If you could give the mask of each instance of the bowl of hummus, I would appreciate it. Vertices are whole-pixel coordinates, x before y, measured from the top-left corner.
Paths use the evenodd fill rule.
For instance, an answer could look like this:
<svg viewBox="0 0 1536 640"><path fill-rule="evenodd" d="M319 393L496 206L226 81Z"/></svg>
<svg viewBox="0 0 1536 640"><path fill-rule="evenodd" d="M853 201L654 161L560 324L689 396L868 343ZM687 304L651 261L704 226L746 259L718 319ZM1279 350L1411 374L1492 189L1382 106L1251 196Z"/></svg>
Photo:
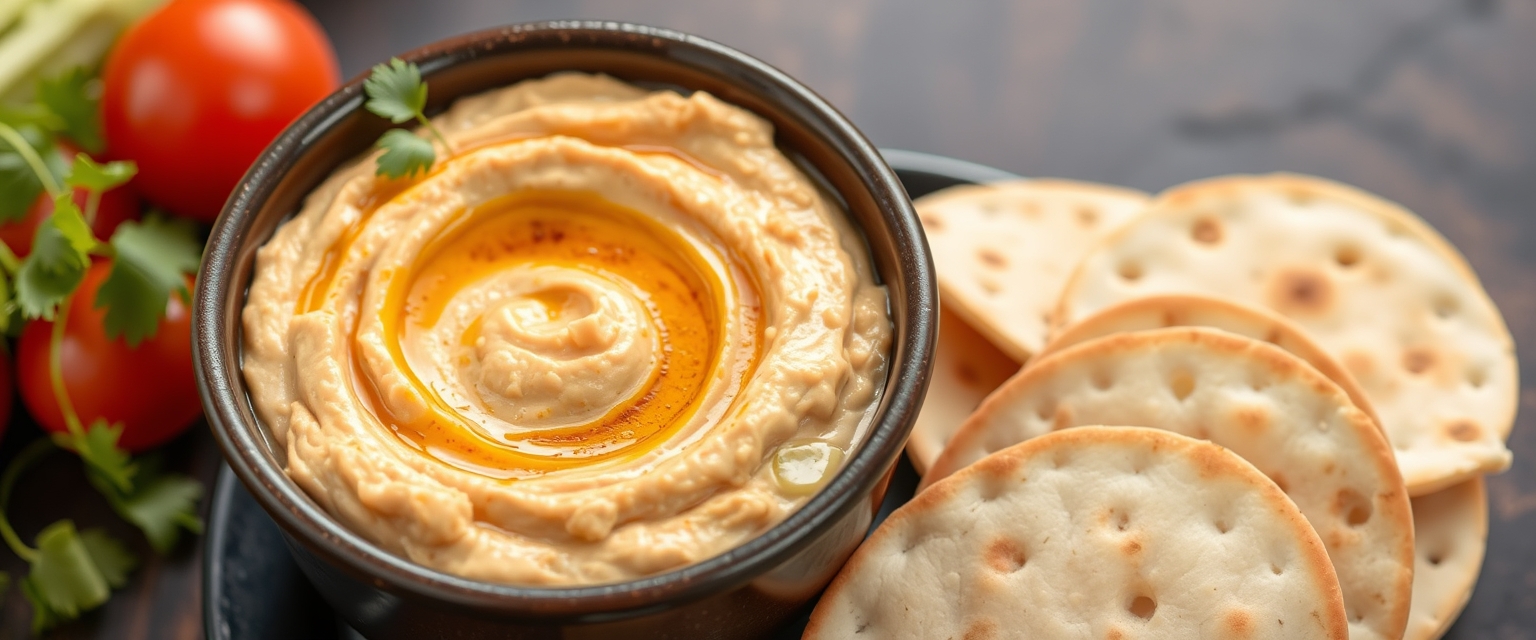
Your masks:
<svg viewBox="0 0 1536 640"><path fill-rule="evenodd" d="M455 38L408 53L429 88L431 168L401 178L382 174L373 142L392 125L365 111L363 79L353 80L294 123L262 154L233 194L212 233L197 284L194 347L208 417L230 467L283 531L301 568L346 622L368 638L485 637L757 637L776 627L817 594L862 539L914 420L931 364L937 304L931 261L910 203L892 171L858 131L822 99L786 75L728 47L681 33L626 24L572 22L517 25Z"/></svg>

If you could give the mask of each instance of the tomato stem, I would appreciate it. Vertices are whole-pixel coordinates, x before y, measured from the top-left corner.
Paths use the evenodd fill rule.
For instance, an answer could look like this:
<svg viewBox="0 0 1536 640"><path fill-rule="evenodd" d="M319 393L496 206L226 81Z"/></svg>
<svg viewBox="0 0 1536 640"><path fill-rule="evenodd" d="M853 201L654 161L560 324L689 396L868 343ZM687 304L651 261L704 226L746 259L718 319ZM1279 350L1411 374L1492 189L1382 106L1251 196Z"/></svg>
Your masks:
<svg viewBox="0 0 1536 640"><path fill-rule="evenodd" d="M72 297L66 297L59 305L51 329L49 348L49 376L54 395L71 436L77 439L84 439L84 428L69 398L62 374L62 344L72 302Z"/></svg>
<svg viewBox="0 0 1536 640"><path fill-rule="evenodd" d="M25 544L19 537L10 523L6 514L10 497L14 486L19 476L44 456L53 450L54 446L47 438L39 438L31 443L11 461L0 480L0 536L16 555L28 563L33 562L38 554L37 550Z"/></svg>
<svg viewBox="0 0 1536 640"><path fill-rule="evenodd" d="M0 139L6 142L21 155L39 179L51 196L57 197L63 189L36 151L19 132L7 124L0 122Z"/></svg>
<svg viewBox="0 0 1536 640"><path fill-rule="evenodd" d="M420 111L415 114L418 122L428 129L430 133L434 136L443 147L447 155L452 156L454 153L453 148L448 142L444 136L432 122L428 119Z"/></svg>

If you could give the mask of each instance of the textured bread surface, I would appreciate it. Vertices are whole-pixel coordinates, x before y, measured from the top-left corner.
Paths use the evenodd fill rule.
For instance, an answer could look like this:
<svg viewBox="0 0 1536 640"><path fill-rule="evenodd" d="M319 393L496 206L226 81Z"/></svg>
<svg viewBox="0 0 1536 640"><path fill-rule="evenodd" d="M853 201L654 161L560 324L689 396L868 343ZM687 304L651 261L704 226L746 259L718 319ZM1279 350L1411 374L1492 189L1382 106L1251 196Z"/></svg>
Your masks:
<svg viewBox="0 0 1536 640"><path fill-rule="evenodd" d="M1225 639L1252 638L1343 639L1348 631L1338 584L1320 539L1284 493L1251 465L1219 446L1156 429L1087 427L1055 433L1007 448L931 487L897 510L851 558L815 608L805 639L910 638L1016 638Z"/></svg>
<svg viewBox="0 0 1536 640"><path fill-rule="evenodd" d="M1087 425L1136 425L1161 429L1211 441L1240 455L1273 480L1295 502L1326 544L1341 584L1354 640L1397 640L1404 630L1410 606L1414 563L1414 539L1409 499L1382 431L1338 387L1304 361L1274 345L1200 326L1120 333L1086 342L1038 359L992 394L956 435L923 480L926 486L1000 449L1057 431Z"/></svg>
<svg viewBox="0 0 1536 640"><path fill-rule="evenodd" d="M1143 209L1150 197L1143 192L1101 184L1052 179L1034 179L1011 182L953 187L922 197L914 202L932 250L944 305L959 314L1012 359L1023 363L1044 345L1050 314L1067 278L1088 248Z"/></svg>
<svg viewBox="0 0 1536 640"><path fill-rule="evenodd" d="M1506 469L1512 459L1504 444L1514 419L1519 389L1513 343L1503 319L1460 254L1434 230L1402 207L1354 188L1307 175L1275 174L1216 178L1183 185L1161 194L1144 212L1089 252L1066 286L1052 321L1062 327L1124 300L1155 294L1204 293L1268 308L1296 322L1351 372L1369 397L1392 444L1410 493L1421 496L1479 475Z"/></svg>

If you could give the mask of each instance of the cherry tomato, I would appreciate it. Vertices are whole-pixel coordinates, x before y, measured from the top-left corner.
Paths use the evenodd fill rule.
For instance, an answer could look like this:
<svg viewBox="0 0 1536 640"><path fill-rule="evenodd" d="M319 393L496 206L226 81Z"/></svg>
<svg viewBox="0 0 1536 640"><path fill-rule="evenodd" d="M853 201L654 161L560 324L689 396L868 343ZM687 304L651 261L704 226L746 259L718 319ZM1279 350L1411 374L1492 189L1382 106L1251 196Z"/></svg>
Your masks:
<svg viewBox="0 0 1536 640"><path fill-rule="evenodd" d="M139 219L139 201L129 185L123 185L103 193L99 201L96 215L92 228L98 238L106 242L121 222ZM0 238L19 258L29 255L38 224L53 213L54 205L52 198L45 193L40 195L22 219L0 224ZM76 188L72 195L73 202L84 211L87 204L87 191Z"/></svg>
<svg viewBox="0 0 1536 640"><path fill-rule="evenodd" d="M190 312L178 296L172 296L156 336L130 349L122 339L107 339L103 327L104 310L93 307L97 290L110 271L110 263L102 262L92 265L73 296L61 347L63 380L71 402L85 427L98 418L125 425L119 445L135 454L162 444L185 430L201 413L190 351ZM50 383L48 361L52 322L32 321L25 327L18 343L16 366L21 398L35 420L50 432L68 432Z"/></svg>
<svg viewBox="0 0 1536 640"><path fill-rule="evenodd" d="M2 440L9 423L13 404L13 397L14 393L12 365L8 354L0 350L0 440Z"/></svg>
<svg viewBox="0 0 1536 640"><path fill-rule="evenodd" d="M300 6L287 0L173 0L126 32L109 55L104 71L103 122L110 157L138 162L137 188L148 200L177 214L204 221L214 221L231 191L258 154L295 118L339 85L339 71L334 50L314 19Z"/></svg>

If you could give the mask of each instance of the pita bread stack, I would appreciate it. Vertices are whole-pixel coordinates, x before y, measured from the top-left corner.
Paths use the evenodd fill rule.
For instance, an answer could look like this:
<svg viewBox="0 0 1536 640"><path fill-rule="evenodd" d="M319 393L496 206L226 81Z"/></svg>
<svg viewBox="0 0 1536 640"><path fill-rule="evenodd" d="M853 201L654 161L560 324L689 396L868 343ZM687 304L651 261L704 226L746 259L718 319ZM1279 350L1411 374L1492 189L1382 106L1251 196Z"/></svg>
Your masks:
<svg viewBox="0 0 1536 640"><path fill-rule="evenodd" d="M1113 225L1093 233L1062 228L1065 216L1021 215L1020 211L1066 211L1039 203L1055 189L1110 195L1115 189L1051 180L1040 189L968 187L933 194L916 202L933 243L944 306L975 331L951 331L959 322L945 315L938 361L959 363L949 382L916 431L908 453L925 475L918 496L889 519L853 557L818 606L806 637L1286 637L1296 629L1220 627L1224 607L1254 608L1238 589L1263 584L1216 539L1179 529L1222 508L1254 507L1253 494L1212 488L1170 472L1185 460L1239 459L1285 498L1324 547L1346 634L1354 640L1435 640L1445 633L1470 598L1486 551L1487 500L1481 476L1508 468L1507 439L1518 399L1517 363L1504 321L1459 253L1421 220L1392 202L1321 178L1281 174L1216 178L1176 187L1142 204L1123 192ZM1025 364L1000 387L995 380L1013 364L1002 359L982 377L975 362L991 352ZM1173 603L1141 592L1179 593L1177 613L1205 619L1206 626L1177 626L1190 618L1160 618ZM1123 546L1104 522L1133 523L1137 544ZM1165 460L1157 489L1147 489L1145 471L1152 459ZM1299 632L1298 637L1336 637L1331 623ZM1295 594L1265 601L1292 608ZM1191 440L1222 454L1193 452ZM1236 478L1210 471L1200 479ZM1202 592L1213 580L1229 586Z"/></svg>
<svg viewBox="0 0 1536 640"><path fill-rule="evenodd" d="M1088 427L1055 433L1005 449L931 487L897 510L852 557L818 604L804 635L807 639L888 638L1345 638L1346 612L1323 543L1281 489L1252 466L1220 446L1152 429Z"/></svg>
<svg viewBox="0 0 1536 640"><path fill-rule="evenodd" d="M1269 343L1206 328L1179 327L1110 335L1039 358L992 394L956 434L924 479L925 487L999 449L1056 431L1084 425L1132 425L1162 429L1213 442L1240 455L1273 480L1294 501L1323 539L1340 580L1354 639L1398 639L1407 625L1414 565L1413 523L1408 498L1387 442L1376 425L1338 387L1304 361Z"/></svg>
<svg viewBox="0 0 1536 640"><path fill-rule="evenodd" d="M909 444L908 455L920 473L932 462L964 417L1046 342L1049 318L1069 275L1089 248L1144 209L1150 199L1147 193L1124 188L1076 181L1039 179L955 187L919 199L914 203L940 270L939 274L942 302L939 343L931 384Z"/></svg>
<svg viewBox="0 0 1536 640"><path fill-rule="evenodd" d="M1350 370L1373 403L1391 440L1411 494L1424 495L1479 475L1508 468L1511 457L1503 443L1513 423L1519 390L1512 339L1501 316L1460 254L1435 231L1402 207L1350 187L1313 177L1278 174L1217 178L1176 187L1159 196L1144 214L1092 250L1075 271L1058 305L1054 321L1062 328L1106 307L1133 298L1166 293L1204 293L1268 308L1296 322Z"/></svg>

